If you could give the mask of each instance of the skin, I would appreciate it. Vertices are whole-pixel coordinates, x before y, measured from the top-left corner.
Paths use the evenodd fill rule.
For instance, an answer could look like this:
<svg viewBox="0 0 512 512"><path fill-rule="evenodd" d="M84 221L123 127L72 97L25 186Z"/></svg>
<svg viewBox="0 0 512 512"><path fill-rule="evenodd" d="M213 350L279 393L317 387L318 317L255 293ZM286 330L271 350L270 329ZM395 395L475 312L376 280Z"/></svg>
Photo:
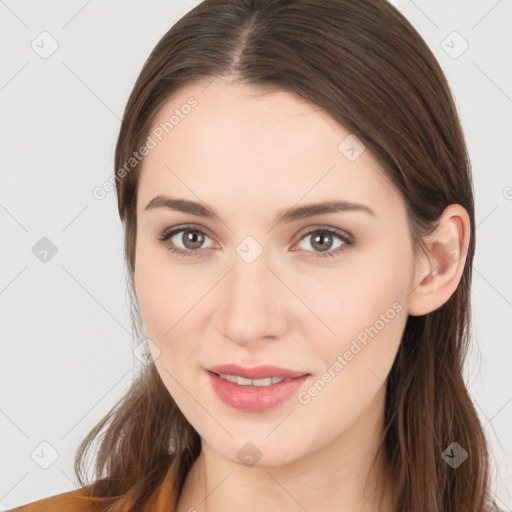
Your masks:
<svg viewBox="0 0 512 512"><path fill-rule="evenodd" d="M153 122L155 127L164 122L193 95L199 104L145 157L138 189L135 288L155 364L170 394L203 440L203 451L189 472L176 511L319 511L341 510L348 512L377 510L378 491L383 491L383 511L392 511L392 484L383 486L386 460L373 461L382 431L386 379L398 349L408 315L423 315L440 307L456 289L464 269L465 254L450 259L442 248L456 236L466 248L469 242L469 217L460 205L449 205L440 220L440 227L427 241L432 255L415 258L408 231L405 204L368 149L352 162L337 147L351 133L318 107L287 91L262 91L224 78L184 87L168 100ZM267 412L245 413L223 404L211 388L204 367L233 362L246 366L270 364L312 373L300 391L307 391L367 327L371 326L396 303L401 307L379 332L305 405L295 396ZM277 211L291 206L341 199L369 206L377 216L358 211L327 213L285 224L272 223ZM156 237L170 228L189 224L206 233L199 257L179 257ZM158 194L202 202L214 208L222 222L164 208L143 209ZM330 257L322 257L322 246L333 252L344 242L336 237L314 245L315 233L302 236L319 227L339 228L353 235L358 244ZM252 236L264 250L250 265L235 250L246 236ZM243 465L236 453L250 441L263 454L254 466ZM183 239L184 231L171 238L182 250L198 251ZM368 475L369 488L363 488Z"/></svg>

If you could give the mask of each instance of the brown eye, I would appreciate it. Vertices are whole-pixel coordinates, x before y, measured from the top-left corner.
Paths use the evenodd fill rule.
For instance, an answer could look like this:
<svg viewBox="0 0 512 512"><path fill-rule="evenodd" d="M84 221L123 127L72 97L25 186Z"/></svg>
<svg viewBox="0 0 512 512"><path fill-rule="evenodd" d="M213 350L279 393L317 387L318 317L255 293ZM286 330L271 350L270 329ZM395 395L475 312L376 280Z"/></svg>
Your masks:
<svg viewBox="0 0 512 512"><path fill-rule="evenodd" d="M347 248L355 245L355 239L347 233L331 228L319 228L307 233L301 238L301 242L310 236L310 240L309 244L316 250L306 252L312 252L313 257L319 256L320 257L333 256L346 249ZM336 238L340 241L338 245L334 246Z"/></svg>
<svg viewBox="0 0 512 512"><path fill-rule="evenodd" d="M210 238L205 232L199 229L190 226L188 227L183 227L166 232L165 232L157 238L170 250L182 256L195 256L200 254L204 251L202 247L206 238Z"/></svg>
<svg viewBox="0 0 512 512"><path fill-rule="evenodd" d="M184 245L187 249L194 250L199 248L204 242L204 234L196 230L186 230L181 238Z"/></svg>
<svg viewBox="0 0 512 512"><path fill-rule="evenodd" d="M334 238L331 234L324 232L319 232L311 238L311 245L320 251L325 251L331 249L333 242Z"/></svg>
<svg viewBox="0 0 512 512"><path fill-rule="evenodd" d="M184 257L187 256L200 256L206 248L203 245L206 239L211 239L203 230L190 226L181 227L168 231L158 236L158 240L162 242L170 251ZM312 251L302 248L311 254L312 257L319 257L334 256L350 247L355 246L356 242L352 235L334 228L319 228L309 232L302 236L300 243L308 237L311 237L310 245L315 249ZM334 245L337 238L341 243Z"/></svg>

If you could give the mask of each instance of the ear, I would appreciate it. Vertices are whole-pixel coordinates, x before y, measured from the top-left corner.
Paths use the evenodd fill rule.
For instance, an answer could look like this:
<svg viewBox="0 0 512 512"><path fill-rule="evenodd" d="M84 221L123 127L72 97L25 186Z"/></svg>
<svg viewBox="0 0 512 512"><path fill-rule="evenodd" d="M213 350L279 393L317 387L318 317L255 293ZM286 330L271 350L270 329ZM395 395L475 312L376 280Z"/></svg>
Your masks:
<svg viewBox="0 0 512 512"><path fill-rule="evenodd" d="M412 316L419 316L427 314L441 307L457 289L464 269L470 238L470 220L466 210L460 204L452 204L446 207L438 223L438 227L435 232L424 239L428 248L428 253L420 256L416 262L413 289L408 293L409 300L408 313Z"/></svg>

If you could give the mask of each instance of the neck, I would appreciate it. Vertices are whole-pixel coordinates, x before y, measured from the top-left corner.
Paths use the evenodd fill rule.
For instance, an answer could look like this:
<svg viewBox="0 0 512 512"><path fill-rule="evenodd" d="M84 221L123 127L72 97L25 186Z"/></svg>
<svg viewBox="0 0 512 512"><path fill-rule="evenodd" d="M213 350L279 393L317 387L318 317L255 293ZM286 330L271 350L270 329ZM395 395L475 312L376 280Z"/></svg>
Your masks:
<svg viewBox="0 0 512 512"><path fill-rule="evenodd" d="M221 456L203 441L202 451L187 475L178 503L177 512L234 512L242 509L247 512L278 509L284 512L310 511L325 512L335 510L346 512L392 512L392 491L389 485L384 486L384 477L389 471L383 454L376 456L383 430L385 390L383 386L370 406L355 423L332 442L300 458L282 465L269 467L257 466L248 467ZM382 496L382 505L378 507Z"/></svg>

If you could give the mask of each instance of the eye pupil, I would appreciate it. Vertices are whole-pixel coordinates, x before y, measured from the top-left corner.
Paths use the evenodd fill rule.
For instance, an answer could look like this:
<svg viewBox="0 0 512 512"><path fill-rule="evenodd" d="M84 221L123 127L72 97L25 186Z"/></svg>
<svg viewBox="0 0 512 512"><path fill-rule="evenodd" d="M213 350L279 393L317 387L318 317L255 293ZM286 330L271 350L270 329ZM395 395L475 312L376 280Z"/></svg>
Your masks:
<svg viewBox="0 0 512 512"><path fill-rule="evenodd" d="M204 242L204 236L198 231L193 230L184 231L183 239L185 247L192 250L200 247ZM190 241L193 245L188 245Z"/></svg>
<svg viewBox="0 0 512 512"><path fill-rule="evenodd" d="M317 235L313 237L311 243L313 246L321 251L329 250L330 249L332 245L332 241L333 237L329 234L324 232ZM325 239L330 240L330 244L326 244L329 246L321 245L323 244L321 243L325 241ZM320 242L320 246L318 248L317 245L318 242Z"/></svg>

